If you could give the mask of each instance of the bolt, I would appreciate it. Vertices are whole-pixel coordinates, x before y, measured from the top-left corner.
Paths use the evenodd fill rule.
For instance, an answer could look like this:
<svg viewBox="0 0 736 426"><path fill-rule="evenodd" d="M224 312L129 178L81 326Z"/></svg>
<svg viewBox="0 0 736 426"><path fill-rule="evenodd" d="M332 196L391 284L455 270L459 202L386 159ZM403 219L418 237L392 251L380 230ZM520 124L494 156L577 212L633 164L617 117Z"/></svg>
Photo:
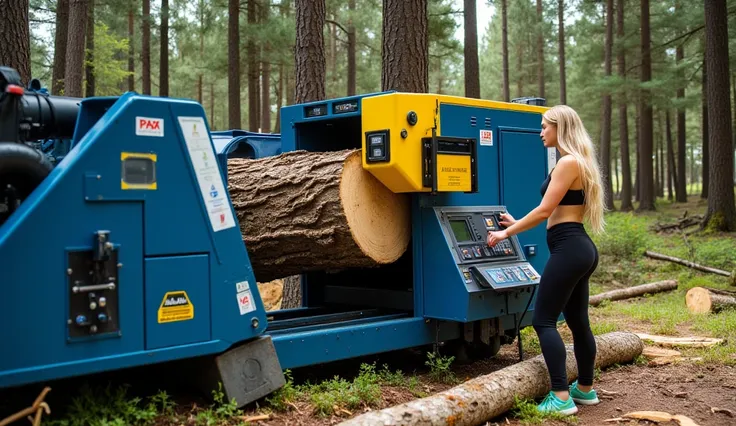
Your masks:
<svg viewBox="0 0 736 426"><path fill-rule="evenodd" d="M72 275L73 271L71 268L68 268L67 270L67 274L70 275Z"/></svg>
<svg viewBox="0 0 736 426"><path fill-rule="evenodd" d="M258 328L259 324L259 320L257 318L253 318L251 321L251 324L253 328Z"/></svg>
<svg viewBox="0 0 736 426"><path fill-rule="evenodd" d="M122 268L123 266L123 264L122 263L118 263L117 266L118 268Z"/></svg>

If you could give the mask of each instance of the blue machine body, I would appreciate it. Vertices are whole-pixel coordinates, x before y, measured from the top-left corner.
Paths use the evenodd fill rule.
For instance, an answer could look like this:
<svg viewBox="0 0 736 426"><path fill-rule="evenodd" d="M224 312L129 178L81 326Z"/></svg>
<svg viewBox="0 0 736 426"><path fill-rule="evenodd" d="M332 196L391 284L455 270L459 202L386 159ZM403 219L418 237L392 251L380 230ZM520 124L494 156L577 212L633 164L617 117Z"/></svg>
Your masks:
<svg viewBox="0 0 736 426"><path fill-rule="evenodd" d="M71 151L0 229L0 250L3 296L0 300L0 319L7 325L0 330L0 339L7 350L0 351L0 387L4 387L222 352L234 345L264 333L267 321L256 283L208 132L205 113L201 105L191 101L145 97L130 93L118 98L93 98L82 101ZM187 145L184 131L200 135L191 139Z"/></svg>
<svg viewBox="0 0 736 426"><path fill-rule="evenodd" d="M0 351L0 388L180 359L220 354L263 336L271 337L281 368L293 368L452 340L484 344L486 356L494 354L501 342L513 340L518 327L530 324L536 276L514 276L517 265L529 265L540 274L548 258L543 224L512 239L514 256L494 271L462 257L471 246L452 236L449 221L460 214L471 224L507 210L519 218L540 203L539 187L549 170L548 153L539 140L540 113L443 103L437 105L442 136L475 138L481 125L493 131L495 143L477 147L478 187L475 193L411 193L412 238L410 247L398 262L377 268L302 274L302 308L265 312L227 188L227 158L265 158L293 150L324 151L361 148L361 99L381 93L283 107L280 135L239 131L209 132L204 109L194 101L126 94L118 98L93 98L82 101L70 149L43 182L0 229L0 252L3 274L0 320L9 325L0 330L0 340L13 350ZM493 273L504 275L494 288L487 286ZM313 106L326 106L324 116L309 113Z"/></svg>

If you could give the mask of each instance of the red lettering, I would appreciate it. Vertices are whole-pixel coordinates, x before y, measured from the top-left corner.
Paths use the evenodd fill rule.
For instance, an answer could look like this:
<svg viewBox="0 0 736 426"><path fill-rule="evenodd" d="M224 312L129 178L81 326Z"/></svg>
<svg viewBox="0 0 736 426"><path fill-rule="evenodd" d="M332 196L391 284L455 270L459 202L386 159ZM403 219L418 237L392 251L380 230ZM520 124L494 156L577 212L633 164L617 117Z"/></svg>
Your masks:
<svg viewBox="0 0 736 426"><path fill-rule="evenodd" d="M247 296L243 296L245 297L240 298L240 303L243 304L249 304L249 297Z"/></svg>
<svg viewBox="0 0 736 426"><path fill-rule="evenodd" d="M139 128L143 129L156 130L160 130L160 121L156 121L150 120L141 119L140 121L139 119Z"/></svg>

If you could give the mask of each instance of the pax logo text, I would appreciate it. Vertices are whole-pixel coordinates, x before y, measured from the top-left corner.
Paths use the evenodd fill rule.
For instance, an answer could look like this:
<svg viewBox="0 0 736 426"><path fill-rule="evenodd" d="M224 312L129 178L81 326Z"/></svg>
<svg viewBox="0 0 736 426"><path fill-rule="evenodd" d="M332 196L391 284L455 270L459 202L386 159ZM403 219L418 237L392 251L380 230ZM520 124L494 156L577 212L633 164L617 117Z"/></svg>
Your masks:
<svg viewBox="0 0 736 426"><path fill-rule="evenodd" d="M164 137L164 120L160 118L136 117L136 135L141 136L149 136Z"/></svg>

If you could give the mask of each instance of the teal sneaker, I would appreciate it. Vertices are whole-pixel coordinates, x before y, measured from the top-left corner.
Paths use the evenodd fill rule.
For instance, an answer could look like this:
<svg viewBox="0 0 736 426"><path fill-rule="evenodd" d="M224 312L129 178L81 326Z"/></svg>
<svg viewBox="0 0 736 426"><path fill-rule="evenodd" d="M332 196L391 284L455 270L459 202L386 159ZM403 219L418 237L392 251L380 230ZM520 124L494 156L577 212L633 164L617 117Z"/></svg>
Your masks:
<svg viewBox="0 0 736 426"><path fill-rule="evenodd" d="M572 398L568 398L568 401L563 401L556 396L551 390L550 392L545 398L537 407L538 411L545 413L558 413L564 415L573 415L579 411Z"/></svg>
<svg viewBox="0 0 736 426"><path fill-rule="evenodd" d="M577 386L577 379L569 386L569 393L571 397L574 402L583 405L594 405L600 402L597 396L597 392L591 388L591 391L585 392L581 391Z"/></svg>

